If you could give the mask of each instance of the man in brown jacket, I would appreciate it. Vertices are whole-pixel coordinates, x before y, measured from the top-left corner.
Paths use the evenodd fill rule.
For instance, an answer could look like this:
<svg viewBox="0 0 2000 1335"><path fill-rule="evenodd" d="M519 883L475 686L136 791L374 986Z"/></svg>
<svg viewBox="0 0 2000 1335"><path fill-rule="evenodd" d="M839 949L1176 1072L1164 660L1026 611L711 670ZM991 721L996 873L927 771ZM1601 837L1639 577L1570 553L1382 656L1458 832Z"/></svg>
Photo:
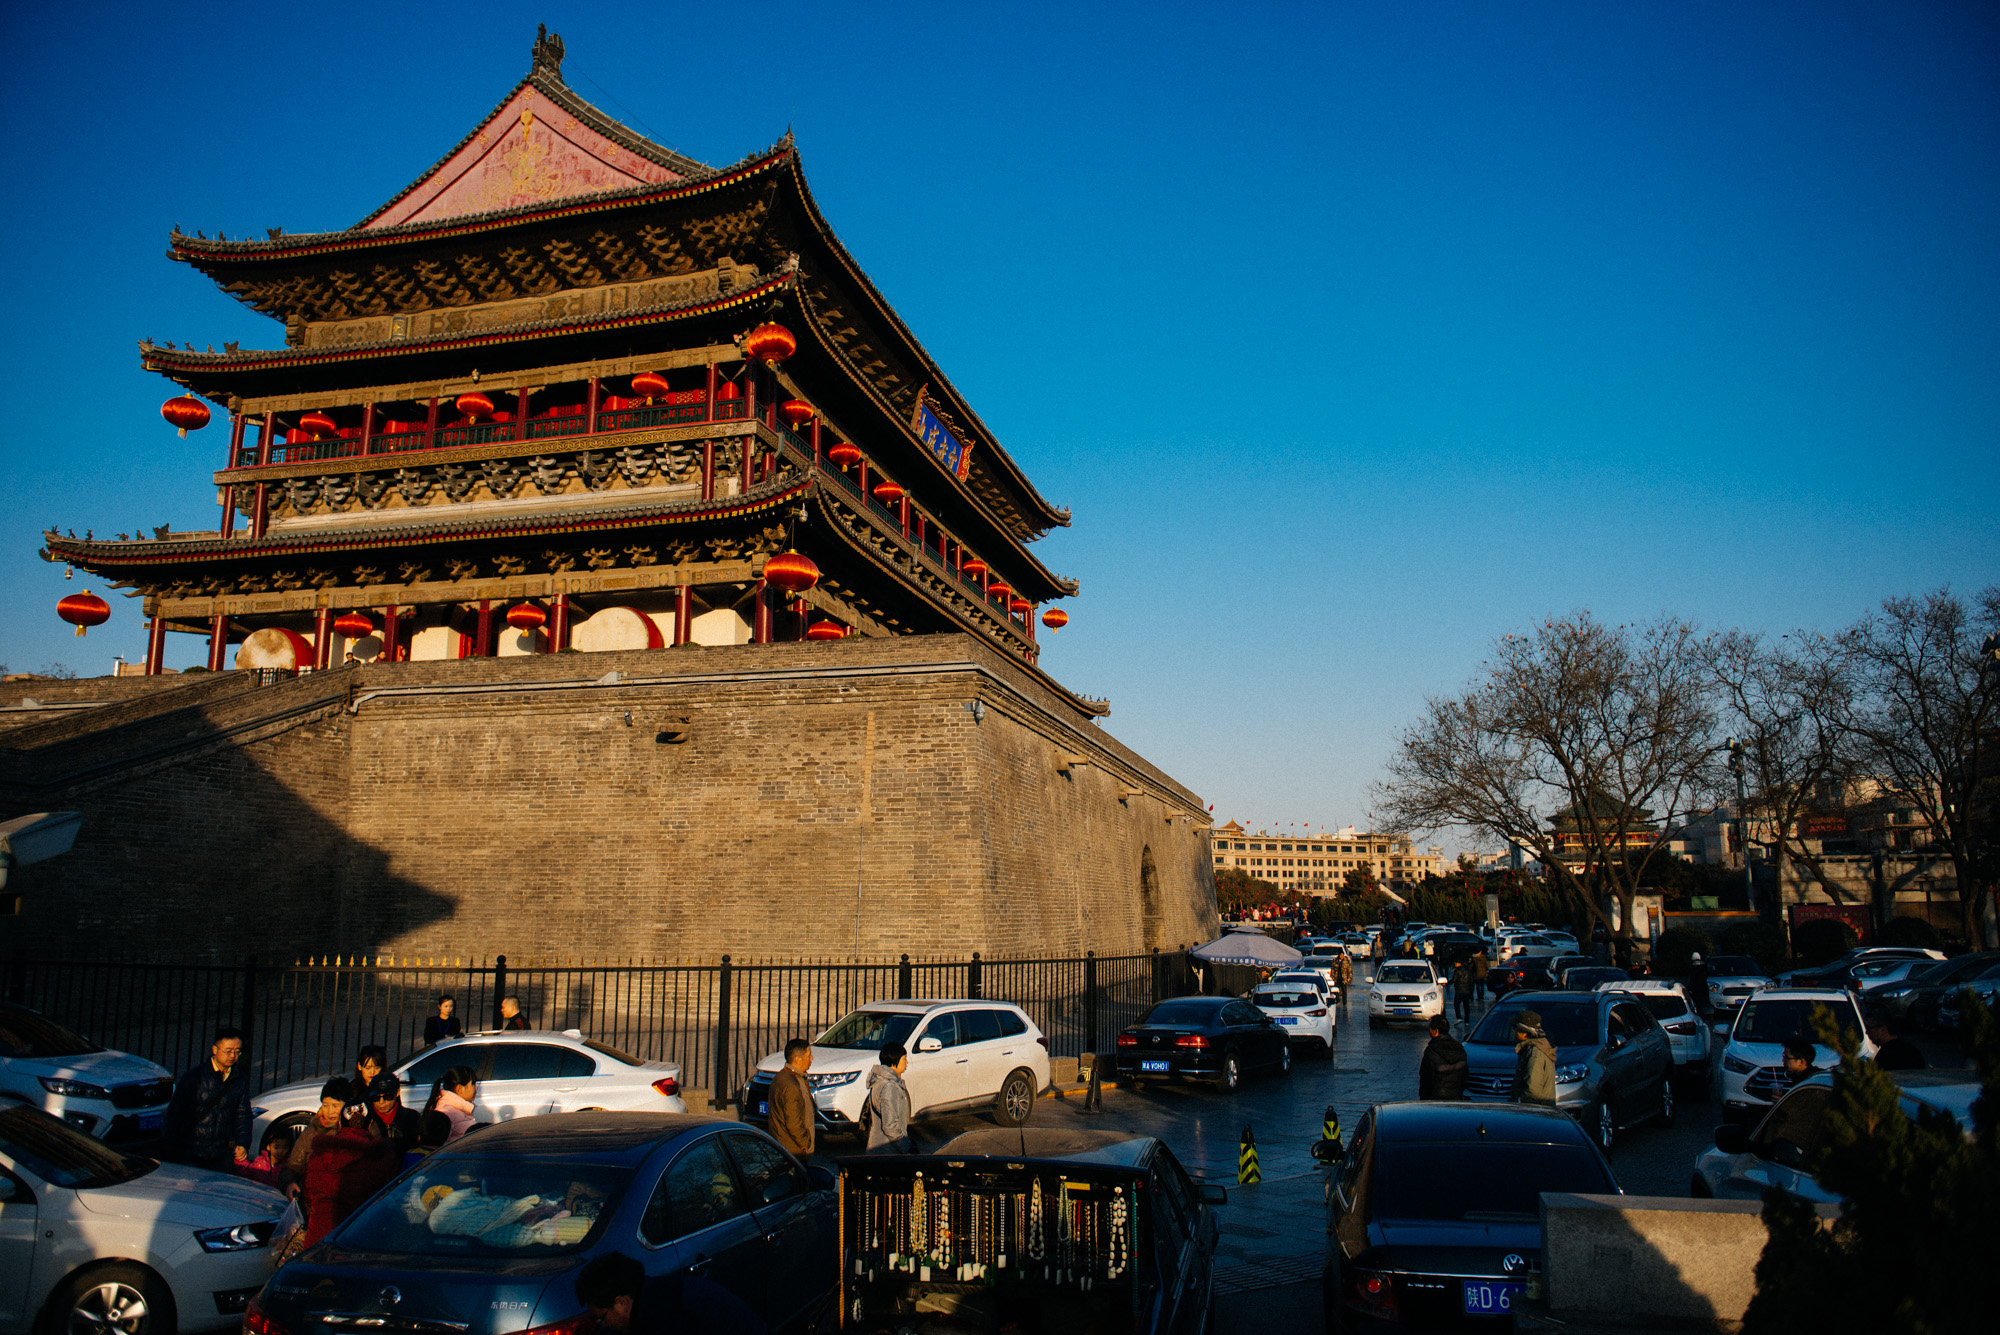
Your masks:
<svg viewBox="0 0 2000 1335"><path fill-rule="evenodd" d="M813 1153L816 1136L815 1107L806 1075L812 1063L811 1043L801 1038L794 1038L787 1043L784 1051L785 1065L773 1079L769 1098L768 1131L777 1141L802 1160Z"/></svg>

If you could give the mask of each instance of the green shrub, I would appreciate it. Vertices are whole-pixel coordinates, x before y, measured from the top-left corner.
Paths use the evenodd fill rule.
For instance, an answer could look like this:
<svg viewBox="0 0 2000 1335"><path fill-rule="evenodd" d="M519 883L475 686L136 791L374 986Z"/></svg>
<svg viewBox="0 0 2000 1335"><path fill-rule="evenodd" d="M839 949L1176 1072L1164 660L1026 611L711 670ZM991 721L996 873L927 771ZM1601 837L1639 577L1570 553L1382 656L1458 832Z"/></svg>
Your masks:
<svg viewBox="0 0 2000 1335"><path fill-rule="evenodd" d="M1899 916L1891 919L1878 935L1877 943L1886 946L1898 946L1942 950L1944 943L1939 933L1929 922L1916 918Z"/></svg>
<svg viewBox="0 0 2000 1335"><path fill-rule="evenodd" d="M1852 928L1838 919L1817 918L1795 926L1792 933L1792 949L1795 957L1801 965L1812 966L1824 963L1850 949L1858 943L1858 936Z"/></svg>
<svg viewBox="0 0 2000 1335"><path fill-rule="evenodd" d="M1777 928L1758 922L1740 922L1726 928L1719 939L1718 953L1732 955L1748 955L1754 958L1766 974L1775 974L1788 964L1789 952L1783 933Z"/></svg>
<svg viewBox="0 0 2000 1335"><path fill-rule="evenodd" d="M1654 972L1669 977L1683 978L1689 975L1692 955L1697 952L1706 957L1714 954L1714 945L1708 933L1698 927L1676 926L1663 932L1654 945L1651 961Z"/></svg>

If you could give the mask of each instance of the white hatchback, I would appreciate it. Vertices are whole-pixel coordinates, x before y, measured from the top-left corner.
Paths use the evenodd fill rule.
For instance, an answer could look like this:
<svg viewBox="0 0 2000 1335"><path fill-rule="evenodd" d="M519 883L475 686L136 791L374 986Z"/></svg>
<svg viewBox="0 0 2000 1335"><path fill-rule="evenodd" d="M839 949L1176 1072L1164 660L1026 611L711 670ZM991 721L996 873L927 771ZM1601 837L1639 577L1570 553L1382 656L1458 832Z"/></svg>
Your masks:
<svg viewBox="0 0 2000 1335"><path fill-rule="evenodd" d="M0 1105L22 1103L45 1110L95 1138L118 1143L157 1136L173 1089L173 1073L146 1059L102 1047L36 1011L10 1004L0 1004Z"/></svg>
<svg viewBox="0 0 2000 1335"><path fill-rule="evenodd" d="M476 1071L475 1121L489 1123L525 1116L591 1110L685 1113L678 1065L638 1058L586 1038L577 1030L558 1031L489 1031L445 1041L417 1053L391 1071L403 1084L403 1105L420 1110L427 1104L434 1083L453 1067L466 1066ZM255 1097L253 1138L260 1148L275 1128L304 1126L318 1111L324 1078L269 1090Z"/></svg>
<svg viewBox="0 0 2000 1335"><path fill-rule="evenodd" d="M1321 1055L1330 1056L1336 1034L1337 1008L1330 1005L1325 995L1305 985L1275 978L1254 988L1248 999L1260 1011L1280 1026L1291 1044L1316 1043Z"/></svg>
<svg viewBox="0 0 2000 1335"><path fill-rule="evenodd" d="M246 1306L272 1273L271 1238L287 1202L276 1190L229 1175L124 1154L38 1109L18 1106L0 1109L0 1331L135 1332L174 1329L192 1331L240 1328Z"/></svg>
<svg viewBox="0 0 2000 1335"><path fill-rule="evenodd" d="M1378 1029L1393 1021L1424 1021L1444 1013L1445 1005L1442 984L1428 961L1388 960L1378 966L1368 994L1368 1021L1371 1029Z"/></svg>

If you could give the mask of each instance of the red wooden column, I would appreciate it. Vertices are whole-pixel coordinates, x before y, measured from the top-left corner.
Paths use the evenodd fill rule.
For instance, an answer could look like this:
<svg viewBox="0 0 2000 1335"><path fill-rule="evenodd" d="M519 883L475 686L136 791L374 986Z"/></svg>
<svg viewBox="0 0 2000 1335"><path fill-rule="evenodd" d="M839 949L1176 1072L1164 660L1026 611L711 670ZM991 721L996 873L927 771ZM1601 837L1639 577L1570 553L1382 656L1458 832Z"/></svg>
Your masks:
<svg viewBox="0 0 2000 1335"><path fill-rule="evenodd" d="M393 663L400 661L398 656L399 642L399 616L400 608L393 603L385 608L383 637L384 647L382 658L384 662Z"/></svg>
<svg viewBox="0 0 2000 1335"><path fill-rule="evenodd" d="M424 448L429 449L435 447L435 436L437 431L439 416L439 400L434 396L428 400L425 428Z"/></svg>
<svg viewBox="0 0 2000 1335"><path fill-rule="evenodd" d="M224 670L226 663L227 637L227 617L223 614L217 613L211 619L210 642L207 666L211 672Z"/></svg>
<svg viewBox="0 0 2000 1335"><path fill-rule="evenodd" d="M702 467L702 486L701 495L703 500L713 500L715 493L715 441L711 439L703 442Z"/></svg>
<svg viewBox="0 0 2000 1335"><path fill-rule="evenodd" d="M903 537L907 540L911 537L911 507L909 498L906 494L899 502L899 515Z"/></svg>
<svg viewBox="0 0 2000 1335"><path fill-rule="evenodd" d="M595 434L598 429L597 419L600 411L601 399L601 379L593 376L588 383L585 434Z"/></svg>
<svg viewBox="0 0 2000 1335"><path fill-rule="evenodd" d="M707 366L706 391L703 420L710 422L716 421L716 395L718 387L718 365L712 361Z"/></svg>
<svg viewBox="0 0 2000 1335"><path fill-rule="evenodd" d="M316 670L325 670L330 666L333 634L333 612L330 606L323 606L317 610L314 640L314 666Z"/></svg>
<svg viewBox="0 0 2000 1335"><path fill-rule="evenodd" d="M222 515L219 527L221 537L226 540L233 537L236 513L234 484L225 482L221 501ZM239 411L232 414L232 423L228 449L227 469L237 468L246 422L244 415Z"/></svg>
<svg viewBox="0 0 2000 1335"><path fill-rule="evenodd" d="M743 436L740 461L741 471L739 494L747 494L755 484L756 438L753 434Z"/></svg>
<svg viewBox="0 0 2000 1335"><path fill-rule="evenodd" d="M752 643L767 644L771 642L772 632L772 615L766 582L761 576L756 582L753 597Z"/></svg>
<svg viewBox="0 0 2000 1335"><path fill-rule="evenodd" d="M494 620L491 600L481 599L478 608L473 656L479 658L494 657Z"/></svg>
<svg viewBox="0 0 2000 1335"><path fill-rule="evenodd" d="M145 663L145 676L163 675L164 642L166 627L164 615L156 611L150 622Z"/></svg>
<svg viewBox="0 0 2000 1335"><path fill-rule="evenodd" d="M822 425L819 417L816 413L811 424L811 443L813 455L813 464L815 471L822 466Z"/></svg>
<svg viewBox="0 0 2000 1335"><path fill-rule="evenodd" d="M364 457L372 452L372 445L374 434L375 412L375 404L371 402L364 405L361 432L361 453Z"/></svg>
<svg viewBox="0 0 2000 1335"><path fill-rule="evenodd" d="M758 377L754 362L750 368L750 374L745 377L745 406L744 419L753 422L757 419L757 395Z"/></svg>
<svg viewBox="0 0 2000 1335"><path fill-rule="evenodd" d="M268 483L260 481L256 484L252 514L250 518L250 538L262 538L265 534L268 516ZM258 466L270 464L274 444L275 424L275 412L267 412L262 423L258 453Z"/></svg>
<svg viewBox="0 0 2000 1335"><path fill-rule="evenodd" d="M673 643L677 647L691 642L692 602L692 590L690 585L680 585L676 593L674 635Z"/></svg>
<svg viewBox="0 0 2000 1335"><path fill-rule="evenodd" d="M559 652L566 647L569 633L570 605L567 593L560 593L554 596L552 614L549 626L549 653Z"/></svg>
<svg viewBox="0 0 2000 1335"><path fill-rule="evenodd" d="M514 438L518 440L526 440L528 436L529 391L524 387L516 391L515 429Z"/></svg>

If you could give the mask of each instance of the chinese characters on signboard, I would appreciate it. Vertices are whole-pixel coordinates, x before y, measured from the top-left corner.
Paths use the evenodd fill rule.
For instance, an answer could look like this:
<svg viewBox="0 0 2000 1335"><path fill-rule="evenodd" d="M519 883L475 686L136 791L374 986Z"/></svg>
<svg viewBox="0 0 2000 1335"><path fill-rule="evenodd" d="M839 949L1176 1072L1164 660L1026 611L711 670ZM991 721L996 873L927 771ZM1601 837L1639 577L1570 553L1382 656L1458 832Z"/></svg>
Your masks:
<svg viewBox="0 0 2000 1335"><path fill-rule="evenodd" d="M970 446L960 442L927 403L925 393L920 392L912 421L912 427L938 460L960 480L964 480L968 474L970 459Z"/></svg>

